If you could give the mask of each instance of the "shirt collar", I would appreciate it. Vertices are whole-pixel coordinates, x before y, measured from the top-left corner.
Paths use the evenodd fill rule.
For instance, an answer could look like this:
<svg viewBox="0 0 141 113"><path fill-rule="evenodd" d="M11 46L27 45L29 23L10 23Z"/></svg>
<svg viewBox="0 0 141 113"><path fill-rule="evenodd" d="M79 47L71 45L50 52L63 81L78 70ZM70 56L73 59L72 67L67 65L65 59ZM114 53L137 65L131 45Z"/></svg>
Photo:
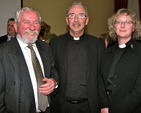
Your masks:
<svg viewBox="0 0 141 113"><path fill-rule="evenodd" d="M126 44L122 44L124 45L118 45L120 49L121 48L125 48L126 46Z"/></svg>
<svg viewBox="0 0 141 113"><path fill-rule="evenodd" d="M23 42L18 38L17 39L19 43L21 48L25 48L29 45ZM35 43L31 44L34 46L32 47L36 47L36 44Z"/></svg>
<svg viewBox="0 0 141 113"><path fill-rule="evenodd" d="M71 36L71 40L77 40L75 41L80 40L82 39L80 38L83 38L85 33L84 33L79 37L74 37L71 35L70 34L69 32L70 37Z"/></svg>
<svg viewBox="0 0 141 113"><path fill-rule="evenodd" d="M73 37L74 40L80 40L80 37Z"/></svg>

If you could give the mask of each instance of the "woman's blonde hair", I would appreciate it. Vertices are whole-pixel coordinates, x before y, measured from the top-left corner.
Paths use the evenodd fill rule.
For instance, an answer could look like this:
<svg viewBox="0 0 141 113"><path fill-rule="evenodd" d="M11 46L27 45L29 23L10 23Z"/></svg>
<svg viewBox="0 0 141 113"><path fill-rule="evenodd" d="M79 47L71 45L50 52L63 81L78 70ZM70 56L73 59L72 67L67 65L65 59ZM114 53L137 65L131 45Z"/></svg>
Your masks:
<svg viewBox="0 0 141 113"><path fill-rule="evenodd" d="M117 18L117 17L123 14L126 14L128 17L129 15L132 20L134 25L134 32L132 34L133 39L140 40L141 32L141 22L137 20L136 15L132 10L123 8L121 9L119 9L116 13L116 14L112 16L108 19L108 23L109 33L110 37L115 41L117 40L117 35L115 31L114 32L115 22Z"/></svg>

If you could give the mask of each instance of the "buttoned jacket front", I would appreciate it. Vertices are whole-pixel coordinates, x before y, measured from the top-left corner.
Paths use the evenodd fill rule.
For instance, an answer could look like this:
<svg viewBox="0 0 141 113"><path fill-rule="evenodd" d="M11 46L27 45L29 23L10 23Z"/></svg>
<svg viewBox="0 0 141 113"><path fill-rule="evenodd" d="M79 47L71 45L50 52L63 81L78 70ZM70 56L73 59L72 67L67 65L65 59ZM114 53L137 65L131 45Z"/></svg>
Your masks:
<svg viewBox="0 0 141 113"><path fill-rule="evenodd" d="M113 46L105 50L104 55L102 60L101 69L101 76L99 76L99 83L98 87L99 91L99 96L101 107L102 108L108 107L110 113L140 113L141 111L141 43L135 40L131 39L126 45L126 48L123 54L120 58L115 68L113 76L112 85L112 93L109 93L108 90L108 84L107 80L110 73L111 66L113 62L114 56L115 54L114 53L116 50L118 45L117 44L117 43ZM110 99L111 97L111 101Z"/></svg>
<svg viewBox="0 0 141 113"><path fill-rule="evenodd" d="M16 38L15 38L12 40L7 42L0 45L0 113L36 113L34 97L34 95L31 80L27 66L22 52L18 42ZM45 74L45 77L50 78L54 78L58 83L58 76L56 71L54 67L54 62L50 49L49 45L45 42L38 40L36 43L38 50L42 60ZM52 95L49 95L49 102L50 100L50 96Z"/></svg>

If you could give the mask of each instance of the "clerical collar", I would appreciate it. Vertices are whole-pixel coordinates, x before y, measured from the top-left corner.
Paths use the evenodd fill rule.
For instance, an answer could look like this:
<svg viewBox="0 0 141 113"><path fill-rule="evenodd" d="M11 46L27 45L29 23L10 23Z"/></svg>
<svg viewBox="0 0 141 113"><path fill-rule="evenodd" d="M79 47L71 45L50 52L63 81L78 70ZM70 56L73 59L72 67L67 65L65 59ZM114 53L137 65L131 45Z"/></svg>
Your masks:
<svg viewBox="0 0 141 113"><path fill-rule="evenodd" d="M74 40L80 40L80 37L73 37Z"/></svg>
<svg viewBox="0 0 141 113"><path fill-rule="evenodd" d="M118 45L120 49L121 48L125 48L126 46L126 44L122 44L124 45Z"/></svg>

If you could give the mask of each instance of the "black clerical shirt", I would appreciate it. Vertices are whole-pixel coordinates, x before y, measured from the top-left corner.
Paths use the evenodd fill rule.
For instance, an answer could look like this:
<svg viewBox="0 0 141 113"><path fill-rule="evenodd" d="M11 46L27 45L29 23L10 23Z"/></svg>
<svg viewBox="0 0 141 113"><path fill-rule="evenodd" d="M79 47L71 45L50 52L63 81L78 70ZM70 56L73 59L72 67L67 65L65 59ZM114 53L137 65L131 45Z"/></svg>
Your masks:
<svg viewBox="0 0 141 113"><path fill-rule="evenodd" d="M84 38L84 34L80 37L80 40L73 40L75 39L71 36L69 37L70 39L69 38L68 55L68 71L67 86L66 99L71 101L75 100L78 101L82 101L87 99L86 88L86 51Z"/></svg>

